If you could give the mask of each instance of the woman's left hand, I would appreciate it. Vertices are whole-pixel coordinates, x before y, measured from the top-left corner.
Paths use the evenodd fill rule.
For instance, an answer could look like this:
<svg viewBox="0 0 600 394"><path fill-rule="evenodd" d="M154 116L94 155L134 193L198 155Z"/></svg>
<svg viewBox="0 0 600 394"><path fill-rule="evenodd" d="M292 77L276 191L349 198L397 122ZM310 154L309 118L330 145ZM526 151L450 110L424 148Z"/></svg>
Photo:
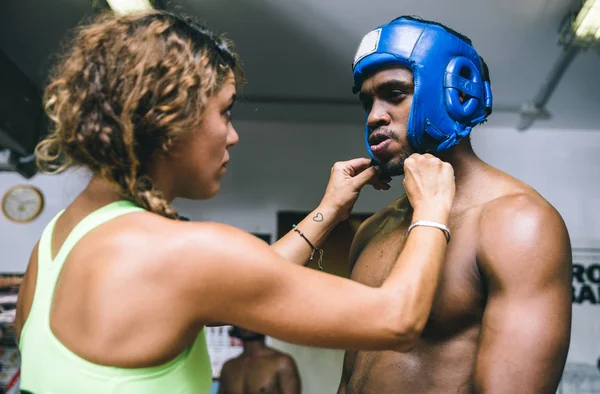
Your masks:
<svg viewBox="0 0 600 394"><path fill-rule="evenodd" d="M373 185L375 189L382 190L388 190L390 187L387 180L383 180L379 179L379 170L375 167L371 166L371 160L366 158L359 158L346 161L336 162L332 168L330 177L325 194L320 205L332 209L336 214L338 221L343 221L348 219L355 203L359 196L361 189L367 184Z"/></svg>

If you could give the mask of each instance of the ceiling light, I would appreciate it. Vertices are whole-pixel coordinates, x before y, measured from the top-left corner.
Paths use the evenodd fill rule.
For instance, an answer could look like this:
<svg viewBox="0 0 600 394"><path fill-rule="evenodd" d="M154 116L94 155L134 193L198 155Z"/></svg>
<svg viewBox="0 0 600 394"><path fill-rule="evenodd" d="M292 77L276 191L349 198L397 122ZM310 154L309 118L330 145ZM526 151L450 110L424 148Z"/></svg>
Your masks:
<svg viewBox="0 0 600 394"><path fill-rule="evenodd" d="M144 11L153 9L153 3L149 0L106 0L112 10L116 13L124 14L132 12Z"/></svg>
<svg viewBox="0 0 600 394"><path fill-rule="evenodd" d="M564 19L560 29L561 30L560 43L567 47L573 45L586 48L594 46L600 42L600 0L584 0L582 5L578 12L570 12Z"/></svg>
<svg viewBox="0 0 600 394"><path fill-rule="evenodd" d="M578 14L573 24L574 31L576 36L581 39L589 39L600 40L600 1L594 0L587 0Z"/></svg>

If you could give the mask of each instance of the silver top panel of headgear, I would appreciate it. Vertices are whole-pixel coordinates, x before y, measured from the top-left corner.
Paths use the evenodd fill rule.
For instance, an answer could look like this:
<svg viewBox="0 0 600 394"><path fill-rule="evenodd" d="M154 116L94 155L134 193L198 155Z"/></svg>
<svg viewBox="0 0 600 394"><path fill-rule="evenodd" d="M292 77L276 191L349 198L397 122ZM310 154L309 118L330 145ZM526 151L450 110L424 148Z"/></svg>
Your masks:
<svg viewBox="0 0 600 394"><path fill-rule="evenodd" d="M424 31L424 27L415 28L415 26L396 25L391 24L376 29L366 34L363 38L356 53L353 64L353 70L362 59L371 54L378 52L384 52L406 59L410 58L416 44Z"/></svg>
<svg viewBox="0 0 600 394"><path fill-rule="evenodd" d="M381 34L382 29L378 28L366 34L361 41L355 56L353 64L353 69L359 61L366 56L377 51Z"/></svg>

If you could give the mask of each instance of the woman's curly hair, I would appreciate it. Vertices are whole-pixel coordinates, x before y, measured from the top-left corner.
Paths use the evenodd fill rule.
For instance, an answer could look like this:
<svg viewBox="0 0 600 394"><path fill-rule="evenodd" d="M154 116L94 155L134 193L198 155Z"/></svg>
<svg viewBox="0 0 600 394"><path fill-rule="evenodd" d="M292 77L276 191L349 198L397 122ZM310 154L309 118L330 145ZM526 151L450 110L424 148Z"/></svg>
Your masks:
<svg viewBox="0 0 600 394"><path fill-rule="evenodd" d="M162 11L153 11L148 13L121 15L108 14L101 16L90 24L77 29L74 37L55 69L44 95L44 106L53 126L49 134L36 148L37 163L41 171L48 173L58 173L72 166L86 166L94 174L117 184L124 197L152 212L171 218L179 217L148 176L148 167L156 154L169 152L177 138L201 124L208 100L218 92L227 76L233 71L237 81L241 81L241 70L232 43L189 18Z"/></svg>

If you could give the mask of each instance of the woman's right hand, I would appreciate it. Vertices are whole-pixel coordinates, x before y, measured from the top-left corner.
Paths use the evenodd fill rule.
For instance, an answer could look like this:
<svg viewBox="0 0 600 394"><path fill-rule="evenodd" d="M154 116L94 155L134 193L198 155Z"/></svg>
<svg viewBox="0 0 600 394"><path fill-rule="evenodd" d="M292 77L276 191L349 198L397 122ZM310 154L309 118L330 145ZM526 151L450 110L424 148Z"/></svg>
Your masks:
<svg viewBox="0 0 600 394"><path fill-rule="evenodd" d="M430 154L414 154L405 160L404 165L405 178L403 183L408 198L414 210L415 216L414 220L432 220L447 224L449 215L451 210L455 195L455 187L454 172L451 165Z"/></svg>

